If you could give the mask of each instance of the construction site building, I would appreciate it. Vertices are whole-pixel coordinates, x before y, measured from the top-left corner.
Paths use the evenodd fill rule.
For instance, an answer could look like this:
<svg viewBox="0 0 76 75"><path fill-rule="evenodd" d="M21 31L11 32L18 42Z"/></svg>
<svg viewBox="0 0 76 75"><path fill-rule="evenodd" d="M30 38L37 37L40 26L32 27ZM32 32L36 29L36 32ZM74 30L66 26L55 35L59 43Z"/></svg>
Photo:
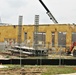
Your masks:
<svg viewBox="0 0 76 75"><path fill-rule="evenodd" d="M58 48L60 46L64 47L64 48L69 46L70 48L71 43L76 41L76 25L74 24L40 24L38 27L38 34L37 32L38 38L37 36L38 40L38 45L45 47L53 48L52 47ZM3 25L1 26L0 27L0 43L5 43L6 41L10 43L10 45L13 41L13 43L17 43L18 41L18 25L9 25L5 26L7 25ZM21 36L22 34L21 38L22 42L24 45L33 46L34 42L34 41L36 38L34 36L34 31L35 25L22 25L22 30L21 34L22 32Z"/></svg>

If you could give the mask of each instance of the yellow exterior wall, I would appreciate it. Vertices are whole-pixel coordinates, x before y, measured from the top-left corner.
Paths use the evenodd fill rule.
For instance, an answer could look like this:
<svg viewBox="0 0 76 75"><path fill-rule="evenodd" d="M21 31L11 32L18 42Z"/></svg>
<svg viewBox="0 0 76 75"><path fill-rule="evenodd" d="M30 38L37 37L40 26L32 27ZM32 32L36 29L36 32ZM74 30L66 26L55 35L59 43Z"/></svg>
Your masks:
<svg viewBox="0 0 76 75"><path fill-rule="evenodd" d="M66 32L66 46L67 46L71 44L72 36L72 32L76 32L76 26L69 24L48 24L50 25L46 24L44 25L43 23L43 25L39 25L38 31L41 32L45 32L46 34L46 43L47 47L50 42L50 48L51 46L52 36L52 32L55 32L55 47L59 46L58 45L58 32ZM15 39L17 43L18 33L18 25L13 26L15 25L9 25L7 26L0 26L0 42L4 42L4 39L7 38L11 39ZM33 41L34 25L23 25L22 28L22 42L24 42L24 32L27 32L27 40L30 40L30 45L32 45Z"/></svg>
<svg viewBox="0 0 76 75"><path fill-rule="evenodd" d="M4 42L5 37L6 38L8 38L11 39L9 38L13 39L17 39L17 28L14 28L14 26L0 26L0 42Z"/></svg>

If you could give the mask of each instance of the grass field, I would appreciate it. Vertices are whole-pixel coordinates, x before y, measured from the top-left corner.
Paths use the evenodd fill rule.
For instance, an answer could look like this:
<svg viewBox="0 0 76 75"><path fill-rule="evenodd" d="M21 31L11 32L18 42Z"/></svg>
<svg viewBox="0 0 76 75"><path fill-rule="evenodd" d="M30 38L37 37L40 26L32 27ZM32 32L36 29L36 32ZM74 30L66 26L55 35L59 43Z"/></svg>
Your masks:
<svg viewBox="0 0 76 75"><path fill-rule="evenodd" d="M22 68L24 68L24 73L27 73L24 75L53 75L62 74L75 73L76 71L76 66L49 66L51 65L47 66L48 65L42 66L44 65L39 66L35 65L35 66L28 65L30 66L25 65L24 67L20 67L19 65L5 65L9 67L7 68L0 69L0 75L22 75L21 72L22 72Z"/></svg>
<svg viewBox="0 0 76 75"><path fill-rule="evenodd" d="M62 74L75 73L76 71L76 66L48 66L47 69L47 71L41 75L53 75Z"/></svg>

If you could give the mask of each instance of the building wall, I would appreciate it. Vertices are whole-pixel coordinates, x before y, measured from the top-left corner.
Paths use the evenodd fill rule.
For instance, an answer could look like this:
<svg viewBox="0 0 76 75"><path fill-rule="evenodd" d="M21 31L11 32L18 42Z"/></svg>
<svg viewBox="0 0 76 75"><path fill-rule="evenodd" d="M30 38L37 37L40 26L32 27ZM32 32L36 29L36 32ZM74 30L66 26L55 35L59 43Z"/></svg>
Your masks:
<svg viewBox="0 0 76 75"><path fill-rule="evenodd" d="M55 34L55 46L57 49L58 45L58 32L66 32L66 46L70 46L72 42L72 32L76 32L76 26L71 24L46 24L42 25L39 25L38 32L45 32L46 34L46 43L45 41L47 48L49 44L49 47L52 47L52 32L56 33ZM18 34L18 26L16 25L10 25L6 26L0 26L0 42L4 42L6 38L7 39L15 39L15 42L17 42ZM23 25L22 28L22 42L23 42L31 41L29 43L31 47L32 45L34 42L33 43L34 37L33 38L34 30L34 25ZM27 40L25 41L24 39L24 35L25 31L27 34Z"/></svg>

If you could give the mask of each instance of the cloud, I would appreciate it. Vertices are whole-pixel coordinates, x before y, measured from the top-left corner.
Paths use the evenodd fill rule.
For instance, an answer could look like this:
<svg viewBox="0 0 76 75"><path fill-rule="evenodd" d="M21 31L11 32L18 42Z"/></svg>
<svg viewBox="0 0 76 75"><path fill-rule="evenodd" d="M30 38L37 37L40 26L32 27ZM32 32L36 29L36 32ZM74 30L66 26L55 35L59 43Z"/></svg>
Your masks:
<svg viewBox="0 0 76 75"><path fill-rule="evenodd" d="M47 14L46 15L46 11L40 3L39 0L0 0L0 15L2 19L2 22L5 22L13 24L18 24L18 17L19 15L23 15L23 24L34 24L34 16L36 15L40 15L40 23L48 23L46 24L50 23L54 23L51 21L50 20ZM54 16L58 21L60 23L75 23L76 21L76 0L43 0L43 1L48 8Z"/></svg>
<svg viewBox="0 0 76 75"><path fill-rule="evenodd" d="M27 5L27 1L25 0L7 0L8 5L13 8L21 8L19 7L23 6Z"/></svg>
<svg viewBox="0 0 76 75"><path fill-rule="evenodd" d="M71 23L76 22L75 19L76 13L75 15L76 11L76 4L75 6L76 0L56 0L58 1L53 0L49 2L52 4L49 4L53 7L50 7L53 12L53 15L54 13L57 18L60 24L61 23Z"/></svg>

